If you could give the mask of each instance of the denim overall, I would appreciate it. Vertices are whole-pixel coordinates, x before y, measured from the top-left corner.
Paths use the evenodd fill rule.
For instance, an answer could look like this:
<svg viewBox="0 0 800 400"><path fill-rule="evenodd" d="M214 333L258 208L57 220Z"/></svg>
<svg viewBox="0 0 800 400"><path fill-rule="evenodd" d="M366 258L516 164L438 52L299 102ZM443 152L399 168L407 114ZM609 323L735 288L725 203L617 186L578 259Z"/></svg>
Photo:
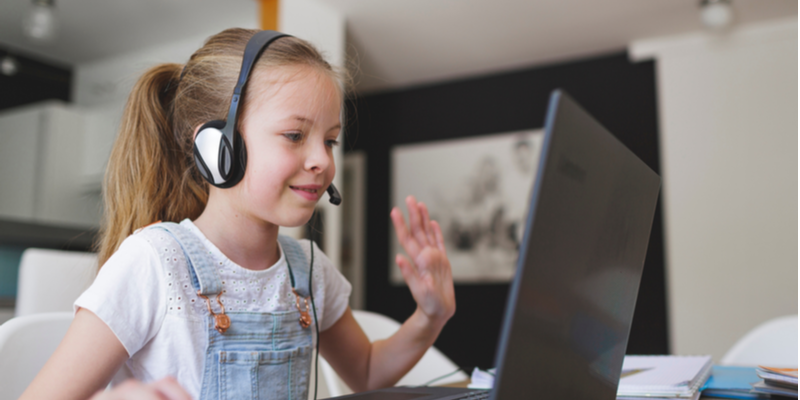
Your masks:
<svg viewBox="0 0 800 400"><path fill-rule="evenodd" d="M165 230L177 240L186 256L192 284L200 296L210 300L216 297L217 304L208 306L213 309L206 321L208 337L204 365L200 400L223 399L287 399L306 400L308 395L310 363L312 351L312 329L308 327L308 313L304 313L305 327L301 326L300 298L297 299L297 309L269 313L247 312L235 312L225 313L218 296L223 290L217 271L209 260L208 251L197 236L179 224L167 222L151 226ZM278 239L286 258L293 288L304 299L309 296L309 267L304 252L296 240L281 235ZM218 330L220 315L224 319L226 314L229 319L229 327Z"/></svg>

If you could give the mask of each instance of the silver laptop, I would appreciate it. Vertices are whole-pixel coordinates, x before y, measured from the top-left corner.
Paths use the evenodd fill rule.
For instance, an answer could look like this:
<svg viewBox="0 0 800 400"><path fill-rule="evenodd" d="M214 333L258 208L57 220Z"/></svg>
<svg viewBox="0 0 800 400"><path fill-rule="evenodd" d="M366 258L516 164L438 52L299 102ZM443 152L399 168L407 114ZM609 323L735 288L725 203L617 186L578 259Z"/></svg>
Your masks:
<svg viewBox="0 0 800 400"><path fill-rule="evenodd" d="M552 93L547 113L544 142L514 279L511 285L501 334L496 353L496 374L493 388L489 391L438 387L396 387L343 396L338 399L429 400L486 398L493 399L578 399L615 400L660 186L660 178L564 92L557 90Z"/></svg>

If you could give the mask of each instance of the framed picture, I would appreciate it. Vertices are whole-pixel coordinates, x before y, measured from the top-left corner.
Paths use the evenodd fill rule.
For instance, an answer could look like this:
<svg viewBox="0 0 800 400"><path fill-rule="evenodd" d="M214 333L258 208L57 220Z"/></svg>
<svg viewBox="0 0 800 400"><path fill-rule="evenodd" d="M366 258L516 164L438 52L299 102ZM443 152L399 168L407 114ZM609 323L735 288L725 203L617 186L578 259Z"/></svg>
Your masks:
<svg viewBox="0 0 800 400"><path fill-rule="evenodd" d="M411 194L427 205L432 219L437 220L442 228L455 283L508 282L513 276L525 222L529 198L537 170L543 136L542 130L530 130L420 144L397 146L392 149L392 202L406 214L405 197ZM394 255L403 251L391 226L390 282L394 284L405 284L394 259Z"/></svg>

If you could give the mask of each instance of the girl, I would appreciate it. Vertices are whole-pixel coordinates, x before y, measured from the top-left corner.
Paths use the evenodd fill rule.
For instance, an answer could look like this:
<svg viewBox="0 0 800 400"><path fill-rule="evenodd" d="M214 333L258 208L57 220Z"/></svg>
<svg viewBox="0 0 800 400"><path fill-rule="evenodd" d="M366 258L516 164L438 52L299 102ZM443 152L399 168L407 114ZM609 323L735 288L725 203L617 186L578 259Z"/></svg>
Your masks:
<svg viewBox="0 0 800 400"><path fill-rule="evenodd" d="M99 252L100 270L94 284L75 302L76 316L64 340L22 397L26 399L85 399L107 385L129 377L149 383L171 375L194 398L307 398L313 328L298 319L309 306L301 292L313 282L314 310L319 328L320 352L349 386L358 392L393 385L422 357L456 309L451 272L439 224L430 220L425 206L408 197L409 227L397 208L390 212L398 237L410 258L399 255L395 258L418 306L396 334L386 340L370 343L346 306L351 287L314 243L278 237L278 227L305 225L335 174L332 152L341 130L342 96L338 76L309 43L288 36L276 40L260 55L248 80L237 122L247 153L244 178L232 188L220 189L203 182L192 155L192 141L203 123L226 116L246 45L256 31L231 28L214 36L182 66L174 64L157 65L142 76L131 93L108 166L104 187L105 215ZM158 220L181 222L137 229ZM204 285L220 289L202 294Z"/></svg>

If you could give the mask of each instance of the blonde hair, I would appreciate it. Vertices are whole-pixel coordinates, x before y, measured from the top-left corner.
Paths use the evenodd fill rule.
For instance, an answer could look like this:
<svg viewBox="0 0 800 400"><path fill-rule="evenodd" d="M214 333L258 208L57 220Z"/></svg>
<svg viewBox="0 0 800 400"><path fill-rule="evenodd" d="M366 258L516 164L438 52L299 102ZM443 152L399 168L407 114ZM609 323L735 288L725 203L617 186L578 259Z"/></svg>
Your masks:
<svg viewBox="0 0 800 400"><path fill-rule="evenodd" d="M195 219L202 213L208 199L208 185L197 171L192 154L193 134L196 127L208 121L225 120L241 65L245 46L257 30L229 29L209 38L203 46L193 54L185 66L177 64L162 64L151 68L140 77L129 96L122 118L117 138L112 149L103 184L104 214L96 247L98 254L98 265L102 266L134 230L157 221L179 221L186 218ZM313 46L303 40L292 37L284 37L273 42L261 55L253 70L289 66L310 66L343 83L346 75L333 69ZM248 104L248 95L245 89L241 115Z"/></svg>

